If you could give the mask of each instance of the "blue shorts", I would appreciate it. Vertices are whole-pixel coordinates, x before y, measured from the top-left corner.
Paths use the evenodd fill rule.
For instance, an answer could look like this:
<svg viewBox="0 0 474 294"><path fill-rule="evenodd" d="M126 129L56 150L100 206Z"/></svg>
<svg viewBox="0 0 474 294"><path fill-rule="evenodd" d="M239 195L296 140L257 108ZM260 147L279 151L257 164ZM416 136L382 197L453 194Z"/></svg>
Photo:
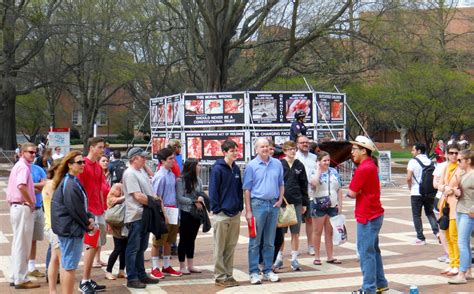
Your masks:
<svg viewBox="0 0 474 294"><path fill-rule="evenodd" d="M77 269L82 254L83 248L83 238L77 237L64 237L58 236L61 254L61 266L66 270L73 270Z"/></svg>
<svg viewBox="0 0 474 294"><path fill-rule="evenodd" d="M338 214L338 210L337 206L335 207L331 207L326 210L318 210L314 201L310 201L310 214L312 218L323 217L326 215L329 215L329 217L332 217L337 215Z"/></svg>

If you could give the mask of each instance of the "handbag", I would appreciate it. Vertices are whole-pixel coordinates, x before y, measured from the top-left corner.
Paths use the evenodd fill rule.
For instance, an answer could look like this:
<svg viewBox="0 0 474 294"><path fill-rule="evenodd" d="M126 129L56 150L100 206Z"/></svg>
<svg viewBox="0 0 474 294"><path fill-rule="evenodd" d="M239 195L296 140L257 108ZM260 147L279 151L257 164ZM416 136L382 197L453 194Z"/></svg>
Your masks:
<svg viewBox="0 0 474 294"><path fill-rule="evenodd" d="M449 218L450 208L446 198L445 198L442 209L442 216L438 219L438 223L441 230L448 230L449 226Z"/></svg>
<svg viewBox="0 0 474 294"><path fill-rule="evenodd" d="M329 169L328 174L328 192L329 196L318 197L314 198L315 203L316 205L316 209L320 211L324 211L328 210L331 206L330 193L330 180L331 174Z"/></svg>
<svg viewBox="0 0 474 294"><path fill-rule="evenodd" d="M111 226L123 226L124 222L125 214L125 205L126 204L122 203L121 204L117 204L114 206L106 210L105 215L105 222Z"/></svg>
<svg viewBox="0 0 474 294"><path fill-rule="evenodd" d="M298 223L296 213L295 207L293 204L289 204L284 196L283 199L286 205L286 207L280 207L279 213L278 216L278 222L277 227L286 227L297 224Z"/></svg>

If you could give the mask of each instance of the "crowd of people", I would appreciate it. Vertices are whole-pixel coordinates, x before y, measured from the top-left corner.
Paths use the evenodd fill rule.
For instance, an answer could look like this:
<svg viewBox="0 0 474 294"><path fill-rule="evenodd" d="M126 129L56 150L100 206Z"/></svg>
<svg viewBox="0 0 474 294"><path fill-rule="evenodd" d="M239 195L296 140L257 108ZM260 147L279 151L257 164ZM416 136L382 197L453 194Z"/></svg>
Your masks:
<svg viewBox="0 0 474 294"><path fill-rule="evenodd" d="M158 152L159 166L154 173L146 164L149 153L136 146L127 151L128 167L120 160L121 153L116 149L110 158L104 153L105 143L101 137L89 138L87 155L72 151L52 161L44 160L36 144L22 144L19 159L11 171L7 191L13 231L11 285L17 289L30 289L40 287L27 276L42 277L46 276L35 268L36 243L48 237L47 278L50 293L56 293L56 284L59 278L62 293L73 293L76 282L76 271L83 255L82 275L77 288L84 293L104 292L107 288L91 279L92 267L106 267L105 278L110 280L127 279L127 288L142 289L168 276L178 277L202 272L194 262L196 236L201 226L204 232L213 230L214 281L217 286L226 287L240 286L233 275L234 255L240 231L240 216L244 216L249 224L255 224L255 236L248 240L248 268L250 285L281 281L278 272L284 261L284 236L289 230L291 237L291 271L301 270L298 260L301 223L305 222L309 254L314 256L313 265L322 265L321 237L325 239L325 263L342 264L334 255L332 218L343 212L343 198L355 199L355 217L357 224L357 248L363 280L361 287L352 293L380 293L389 290L379 246L379 233L383 223L384 211L380 200L381 192L377 161L371 154L377 149L368 137L358 136L352 143L351 155L356 167L347 194L343 196L339 172L330 166L331 155L323 151L316 153L301 127L293 139L282 145L283 155L274 154L275 145L266 138L258 138L254 143L255 158L247 163L243 175L237 164L238 144L228 138L220 146L223 156L214 163L209 176L208 195L204 192L199 160L191 158L181 161L181 141L174 139ZM455 142L446 147L447 163L438 165L433 173L439 197L423 195L420 190L423 165L430 165L424 145L416 143L412 152L415 159L409 163L407 180L410 188L413 217L417 236L416 245L426 244L421 221L421 211L423 206L434 234L445 247L451 265L442 273L452 276L450 283L465 283L471 276L470 236L473 222L473 151L461 150ZM296 223L288 227L278 228L279 208L292 203L296 211ZM449 228L440 231L433 209L438 198L436 206L442 216L445 206L449 206ZM108 232L113 236L114 247L107 262L101 261L101 249L106 243ZM151 250L151 270L145 270L145 251L149 248L150 232L153 236ZM171 265L172 248L177 245L178 265ZM118 258L119 273L112 273ZM212 229L208 213L212 213Z"/></svg>

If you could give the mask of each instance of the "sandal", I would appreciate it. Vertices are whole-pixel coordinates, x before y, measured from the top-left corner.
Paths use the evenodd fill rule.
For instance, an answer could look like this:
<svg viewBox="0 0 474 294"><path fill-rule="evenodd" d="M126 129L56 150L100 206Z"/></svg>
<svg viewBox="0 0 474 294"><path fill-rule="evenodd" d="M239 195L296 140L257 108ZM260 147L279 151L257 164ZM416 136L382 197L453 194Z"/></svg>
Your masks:
<svg viewBox="0 0 474 294"><path fill-rule="evenodd" d="M202 271L197 268L188 268L189 272L192 273L202 273Z"/></svg>
<svg viewBox="0 0 474 294"><path fill-rule="evenodd" d="M314 265L322 265L322 263L320 259L315 259L313 262Z"/></svg>
<svg viewBox="0 0 474 294"><path fill-rule="evenodd" d="M333 260L327 260L326 262L330 264L342 264L342 262L336 259L331 259Z"/></svg>

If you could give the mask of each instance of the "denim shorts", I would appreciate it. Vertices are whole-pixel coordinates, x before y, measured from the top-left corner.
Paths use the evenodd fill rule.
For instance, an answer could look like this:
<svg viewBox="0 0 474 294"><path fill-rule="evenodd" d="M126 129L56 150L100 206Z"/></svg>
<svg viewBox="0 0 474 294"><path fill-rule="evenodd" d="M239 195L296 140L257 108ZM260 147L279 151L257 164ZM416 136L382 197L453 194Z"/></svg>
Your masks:
<svg viewBox="0 0 474 294"><path fill-rule="evenodd" d="M337 215L338 214L338 210L337 206L335 207L331 207L326 210L318 210L314 201L310 201L310 214L312 218L323 217L326 215L329 215L329 217L332 217Z"/></svg>
<svg viewBox="0 0 474 294"><path fill-rule="evenodd" d="M83 248L83 238L77 237L64 237L58 236L61 254L61 266L66 270L73 270L77 269L82 254Z"/></svg>

